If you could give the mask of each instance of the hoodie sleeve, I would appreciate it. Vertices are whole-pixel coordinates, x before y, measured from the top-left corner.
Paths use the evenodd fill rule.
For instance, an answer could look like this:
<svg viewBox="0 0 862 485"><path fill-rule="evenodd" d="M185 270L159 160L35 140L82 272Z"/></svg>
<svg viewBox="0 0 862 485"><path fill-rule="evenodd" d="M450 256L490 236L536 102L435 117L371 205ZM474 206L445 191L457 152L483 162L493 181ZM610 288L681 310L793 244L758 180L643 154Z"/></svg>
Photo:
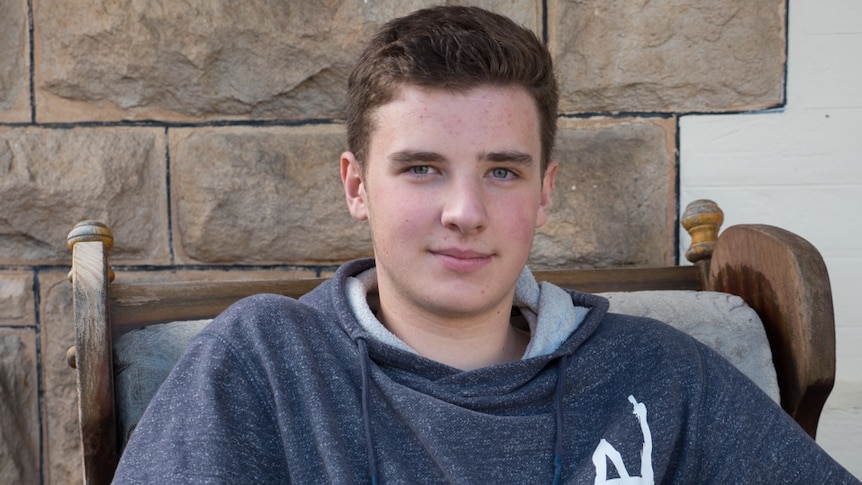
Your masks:
<svg viewBox="0 0 862 485"><path fill-rule="evenodd" d="M703 392L696 404L696 432L699 436L694 441L700 449L698 453L701 457L701 476L708 479L708 483L800 483L856 484L860 483L815 443L795 421L754 384L723 359L706 348L702 348L703 364L706 368Z"/></svg>

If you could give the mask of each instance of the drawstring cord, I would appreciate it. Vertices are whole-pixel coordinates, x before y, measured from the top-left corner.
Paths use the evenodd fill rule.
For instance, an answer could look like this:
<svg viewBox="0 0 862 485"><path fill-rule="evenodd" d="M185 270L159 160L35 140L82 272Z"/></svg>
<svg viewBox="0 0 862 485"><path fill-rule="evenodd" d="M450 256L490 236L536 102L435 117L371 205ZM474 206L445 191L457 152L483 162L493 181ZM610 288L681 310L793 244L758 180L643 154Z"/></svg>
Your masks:
<svg viewBox="0 0 862 485"><path fill-rule="evenodd" d="M561 482L562 468L563 440L564 426L563 420L564 416L562 403L564 391L565 372L568 366L568 355L562 355L558 362L558 367L557 382L554 399L554 412L556 428L555 433L554 460L553 459L554 471L553 485L557 485Z"/></svg>
<svg viewBox="0 0 862 485"><path fill-rule="evenodd" d="M363 423L365 432L369 474L372 485L377 485L378 483L376 459L373 447L373 440L370 420L369 405L369 367L368 362L369 358L366 343L364 338L358 338L357 343L360 354L361 388L361 402Z"/></svg>

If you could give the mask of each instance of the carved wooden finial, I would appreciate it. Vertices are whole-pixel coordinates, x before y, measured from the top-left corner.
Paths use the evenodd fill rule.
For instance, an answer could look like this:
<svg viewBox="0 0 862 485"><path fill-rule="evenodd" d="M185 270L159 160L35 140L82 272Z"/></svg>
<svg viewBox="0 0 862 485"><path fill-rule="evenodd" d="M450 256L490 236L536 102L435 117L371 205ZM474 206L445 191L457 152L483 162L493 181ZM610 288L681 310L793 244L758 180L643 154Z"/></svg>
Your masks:
<svg viewBox="0 0 862 485"><path fill-rule="evenodd" d="M105 249L108 250L113 246L113 236L111 232L103 222L89 220L81 222L76 225L67 237L67 245L70 251L77 242L90 241L101 241L105 244Z"/></svg>
<svg viewBox="0 0 862 485"><path fill-rule="evenodd" d="M101 241L104 245L106 253L113 245L113 237L112 233L104 223L92 220L77 223L67 237L67 245L71 251L76 243L81 242ZM108 275L109 281L113 281L115 276L112 268L108 265ZM72 278L72 273L70 272L68 278L71 282Z"/></svg>
<svg viewBox="0 0 862 485"><path fill-rule="evenodd" d="M724 220L723 212L714 201L706 199L698 199L688 204L683 214L681 223L690 235L692 240L690 246L685 254L686 258L693 263L711 258L717 241L720 228Z"/></svg>

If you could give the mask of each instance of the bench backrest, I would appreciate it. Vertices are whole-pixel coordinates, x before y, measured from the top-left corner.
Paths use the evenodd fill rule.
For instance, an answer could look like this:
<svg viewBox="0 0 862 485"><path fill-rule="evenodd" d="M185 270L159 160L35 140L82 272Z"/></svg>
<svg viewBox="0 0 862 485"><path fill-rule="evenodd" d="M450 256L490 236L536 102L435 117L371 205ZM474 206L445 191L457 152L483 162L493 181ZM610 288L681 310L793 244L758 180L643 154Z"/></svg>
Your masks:
<svg viewBox="0 0 862 485"><path fill-rule="evenodd" d="M700 201L688 208L682 222L693 238L687 256L695 265L660 268L619 268L588 270L578 269L535 272L536 278L566 288L589 292L608 292L658 290L716 291L739 296L760 317L771 351L780 394L780 404L811 436L815 435L820 413L833 385L835 372L835 340L831 290L824 262L818 251L801 237L773 226L747 225L729 227L716 241L720 220L718 207ZM297 298L319 284L323 279L290 279L258 281L158 283L111 285L112 273L106 257L113 238L105 225L89 222L77 225L68 238L73 252L72 281L77 342L68 355L70 364L77 369L80 425L86 483L109 483L118 460L118 431L113 366L112 335L155 323L211 319L241 297L259 293L280 293Z"/></svg>

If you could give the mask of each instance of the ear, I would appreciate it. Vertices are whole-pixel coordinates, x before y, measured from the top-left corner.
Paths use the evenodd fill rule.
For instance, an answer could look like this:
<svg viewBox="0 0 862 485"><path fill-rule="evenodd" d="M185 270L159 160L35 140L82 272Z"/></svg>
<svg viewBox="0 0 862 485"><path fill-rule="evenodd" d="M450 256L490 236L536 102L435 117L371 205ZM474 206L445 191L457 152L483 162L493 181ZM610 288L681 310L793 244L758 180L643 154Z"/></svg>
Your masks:
<svg viewBox="0 0 862 485"><path fill-rule="evenodd" d="M341 176L346 198L348 208L351 215L358 220L366 220L368 217L367 203L365 189L365 185L360 164L356 159L352 152L344 152L341 156Z"/></svg>
<svg viewBox="0 0 862 485"><path fill-rule="evenodd" d="M552 160L548 165L542 180L542 186L538 210L535 227L540 227L547 221L547 211L550 206L551 196L554 189L555 177L558 167L558 163Z"/></svg>

